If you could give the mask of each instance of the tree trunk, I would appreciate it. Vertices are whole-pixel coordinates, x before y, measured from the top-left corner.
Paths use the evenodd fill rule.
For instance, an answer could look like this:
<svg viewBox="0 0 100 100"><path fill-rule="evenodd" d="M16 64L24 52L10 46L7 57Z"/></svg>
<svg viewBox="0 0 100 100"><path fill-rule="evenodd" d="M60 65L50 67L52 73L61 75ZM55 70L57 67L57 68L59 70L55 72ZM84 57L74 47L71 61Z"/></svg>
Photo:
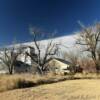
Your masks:
<svg viewBox="0 0 100 100"><path fill-rule="evenodd" d="M12 75L13 73L13 71L10 71L9 74Z"/></svg>
<svg viewBox="0 0 100 100"><path fill-rule="evenodd" d="M9 74L12 75L13 73L14 68L12 64L9 68Z"/></svg>
<svg viewBox="0 0 100 100"><path fill-rule="evenodd" d="M42 66L38 66L38 68L39 74L43 75L43 73Z"/></svg>
<svg viewBox="0 0 100 100"><path fill-rule="evenodd" d="M100 71L100 66L97 62L96 64L96 72L99 73Z"/></svg>

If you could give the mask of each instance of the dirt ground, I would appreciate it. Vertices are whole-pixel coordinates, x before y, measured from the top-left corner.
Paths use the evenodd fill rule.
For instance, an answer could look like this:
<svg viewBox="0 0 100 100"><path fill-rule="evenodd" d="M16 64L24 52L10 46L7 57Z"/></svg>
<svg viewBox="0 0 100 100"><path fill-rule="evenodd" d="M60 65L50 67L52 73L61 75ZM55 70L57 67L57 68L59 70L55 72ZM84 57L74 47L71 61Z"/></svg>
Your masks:
<svg viewBox="0 0 100 100"><path fill-rule="evenodd" d="M83 80L69 80L62 82L55 83L51 84L43 85L35 87L23 89L10 90L10 91L0 93L0 100L100 100L100 80L93 79L89 80L90 79L85 79Z"/></svg>

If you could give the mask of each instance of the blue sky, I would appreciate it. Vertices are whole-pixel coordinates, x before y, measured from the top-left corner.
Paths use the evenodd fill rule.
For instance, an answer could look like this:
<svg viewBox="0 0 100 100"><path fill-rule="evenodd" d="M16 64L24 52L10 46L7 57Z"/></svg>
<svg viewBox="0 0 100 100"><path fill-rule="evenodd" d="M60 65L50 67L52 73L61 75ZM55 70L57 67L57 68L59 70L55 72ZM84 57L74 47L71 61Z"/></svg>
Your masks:
<svg viewBox="0 0 100 100"><path fill-rule="evenodd" d="M100 19L100 0L0 0L0 45L6 45L11 44L15 37L18 42L23 42L30 41L32 40L32 36L29 33L29 26L30 24L36 27L38 27L48 32L52 32L56 30L57 30L57 36L61 36L66 35L73 34L73 32L78 31L80 28L77 22L79 20L85 24L85 25L89 25L94 23L95 21L99 21Z"/></svg>

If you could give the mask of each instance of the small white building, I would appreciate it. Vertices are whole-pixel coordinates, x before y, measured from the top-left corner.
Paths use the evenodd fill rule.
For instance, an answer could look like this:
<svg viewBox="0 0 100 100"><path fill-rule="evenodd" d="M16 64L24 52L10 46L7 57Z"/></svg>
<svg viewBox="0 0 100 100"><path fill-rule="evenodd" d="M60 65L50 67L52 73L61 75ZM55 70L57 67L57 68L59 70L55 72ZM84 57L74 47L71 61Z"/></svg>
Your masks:
<svg viewBox="0 0 100 100"><path fill-rule="evenodd" d="M48 63L48 64L52 70L56 72L57 73L65 74L70 73L69 67L71 66L71 63L65 60L58 58L52 58Z"/></svg>

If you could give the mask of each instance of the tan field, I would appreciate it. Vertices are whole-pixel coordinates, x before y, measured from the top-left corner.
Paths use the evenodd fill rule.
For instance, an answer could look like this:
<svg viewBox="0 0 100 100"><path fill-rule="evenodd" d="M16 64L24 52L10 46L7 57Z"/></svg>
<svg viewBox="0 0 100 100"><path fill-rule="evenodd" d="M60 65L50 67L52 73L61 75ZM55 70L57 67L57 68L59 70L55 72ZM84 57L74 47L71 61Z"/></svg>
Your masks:
<svg viewBox="0 0 100 100"><path fill-rule="evenodd" d="M94 79L88 80L90 79L85 79L83 80L69 80L62 82L54 83L52 84L42 85L35 87L23 89L20 89L12 90L0 93L0 100L100 100L100 80Z"/></svg>

